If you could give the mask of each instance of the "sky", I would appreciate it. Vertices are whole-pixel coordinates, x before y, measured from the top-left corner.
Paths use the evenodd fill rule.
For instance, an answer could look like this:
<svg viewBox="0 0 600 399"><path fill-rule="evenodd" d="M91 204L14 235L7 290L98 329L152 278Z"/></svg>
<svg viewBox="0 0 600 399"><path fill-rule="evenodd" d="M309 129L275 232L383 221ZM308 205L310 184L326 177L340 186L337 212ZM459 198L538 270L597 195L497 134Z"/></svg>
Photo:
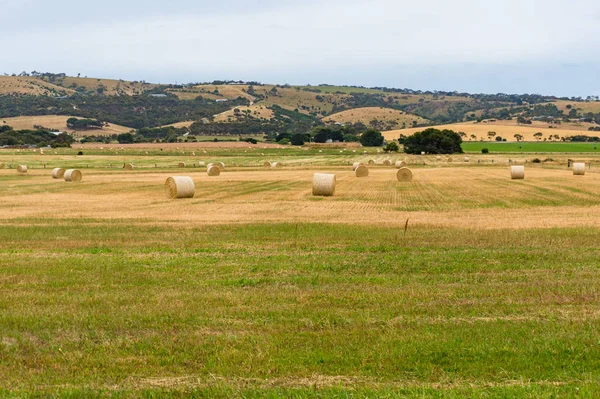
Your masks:
<svg viewBox="0 0 600 399"><path fill-rule="evenodd" d="M163 83L183 83L230 79L285 84L338 84L484 93L534 93L563 96L600 95L600 0L509 0L493 1L471 0L277 0L218 1L190 0L106 0L90 2L78 0L0 0L2 19L0 26L0 74L37 71Z"/></svg>

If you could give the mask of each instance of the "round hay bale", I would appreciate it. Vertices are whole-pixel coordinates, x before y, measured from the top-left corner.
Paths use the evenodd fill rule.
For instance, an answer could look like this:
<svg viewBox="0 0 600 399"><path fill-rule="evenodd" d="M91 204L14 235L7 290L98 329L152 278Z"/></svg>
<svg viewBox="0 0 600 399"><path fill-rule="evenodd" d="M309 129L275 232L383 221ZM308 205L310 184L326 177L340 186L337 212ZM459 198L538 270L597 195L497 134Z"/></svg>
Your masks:
<svg viewBox="0 0 600 399"><path fill-rule="evenodd" d="M573 175L585 175L585 163L573 163Z"/></svg>
<svg viewBox="0 0 600 399"><path fill-rule="evenodd" d="M26 165L18 165L17 170L18 173L27 173L28 169Z"/></svg>
<svg viewBox="0 0 600 399"><path fill-rule="evenodd" d="M398 169L396 176L397 176L397 180L400 182L408 182L412 181L412 174L411 170L405 167L401 167L403 168Z"/></svg>
<svg viewBox="0 0 600 399"><path fill-rule="evenodd" d="M386 166L391 166L392 164L391 160L386 160L382 163Z"/></svg>
<svg viewBox="0 0 600 399"><path fill-rule="evenodd" d="M524 179L525 175L525 170L524 166L511 166L511 179Z"/></svg>
<svg viewBox="0 0 600 399"><path fill-rule="evenodd" d="M64 176L64 180L67 182L80 182L82 179L82 172L76 169L70 169L65 171Z"/></svg>
<svg viewBox="0 0 600 399"><path fill-rule="evenodd" d="M369 171L368 167L363 165L359 165L355 170L355 176L358 177L366 177L369 175Z"/></svg>
<svg viewBox="0 0 600 399"><path fill-rule="evenodd" d="M464 157L464 162L469 162L469 157Z"/></svg>
<svg viewBox="0 0 600 399"><path fill-rule="evenodd" d="M206 166L205 162L199 161L198 164L199 167L204 167Z"/></svg>
<svg viewBox="0 0 600 399"><path fill-rule="evenodd" d="M422 151L421 154L422 155L426 155L426 152Z"/></svg>
<svg viewBox="0 0 600 399"><path fill-rule="evenodd" d="M363 164L359 162L354 162L353 165L352 170L355 171L356 171L357 168Z"/></svg>
<svg viewBox="0 0 600 399"><path fill-rule="evenodd" d="M333 196L335 191L336 182L336 178L335 174L315 173L313 179L313 196Z"/></svg>
<svg viewBox="0 0 600 399"><path fill-rule="evenodd" d="M179 162L178 165L179 168L184 168L186 167L186 163L184 162Z"/></svg>
<svg viewBox="0 0 600 399"><path fill-rule="evenodd" d="M452 157L448 157L447 160L447 162L453 162L453 158Z"/></svg>
<svg viewBox="0 0 600 399"><path fill-rule="evenodd" d="M266 160L263 164L263 167L268 168L270 168L272 166L271 162L267 161Z"/></svg>
<svg viewBox="0 0 600 399"><path fill-rule="evenodd" d="M165 183L165 193L167 197L172 199L189 198L193 198L195 194L195 186L194 182L191 177L185 176L172 176L167 179Z"/></svg>
<svg viewBox="0 0 600 399"><path fill-rule="evenodd" d="M126 170L132 170L134 169L134 165L131 163L126 163L123 168Z"/></svg>
<svg viewBox="0 0 600 399"><path fill-rule="evenodd" d="M395 168L398 169L405 167L406 167L406 163L403 161L396 161L395 164Z"/></svg>
<svg viewBox="0 0 600 399"><path fill-rule="evenodd" d="M439 156L436 156L436 161L440 161L441 160L441 156L437 155Z"/></svg>
<svg viewBox="0 0 600 399"><path fill-rule="evenodd" d="M272 168L281 168L282 166L283 165L279 162L273 162L271 165Z"/></svg>
<svg viewBox="0 0 600 399"><path fill-rule="evenodd" d="M372 160L372 159L368 161L368 165L371 166L375 165L376 164L375 160Z"/></svg>
<svg viewBox="0 0 600 399"><path fill-rule="evenodd" d="M219 176L221 171L219 167L215 165L212 165L208 167L207 172L208 176Z"/></svg>
<svg viewBox="0 0 600 399"><path fill-rule="evenodd" d="M63 178L65 173L65 169L61 168L55 168L52 170L52 174L51 174L53 179L59 179Z"/></svg>

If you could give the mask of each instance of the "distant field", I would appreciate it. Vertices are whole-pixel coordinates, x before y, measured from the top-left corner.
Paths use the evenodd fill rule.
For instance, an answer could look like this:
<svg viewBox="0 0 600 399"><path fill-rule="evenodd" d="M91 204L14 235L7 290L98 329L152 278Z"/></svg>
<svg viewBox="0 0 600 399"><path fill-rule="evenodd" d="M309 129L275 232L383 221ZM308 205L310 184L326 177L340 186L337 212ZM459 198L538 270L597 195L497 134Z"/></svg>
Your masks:
<svg viewBox="0 0 600 399"><path fill-rule="evenodd" d="M74 131L66 126L66 121L73 116L55 115L46 115L44 116L32 116L20 117L4 118L0 119L0 125L5 125L12 126L15 130L26 129L33 129L36 125L59 130L60 131L67 131L71 133L75 132L74 136L83 135L89 135L104 136L123 133L131 131L131 128L114 124L110 124L102 129L79 131Z"/></svg>
<svg viewBox="0 0 600 399"><path fill-rule="evenodd" d="M43 95L56 96L63 94L70 94L74 92L73 90L64 88L41 80L34 77L22 77L0 76L0 95L9 94Z"/></svg>
<svg viewBox="0 0 600 399"><path fill-rule="evenodd" d="M490 152L542 153L565 152L570 152L575 153L580 152L595 153L600 152L600 144L590 143L573 143L551 142L523 142L519 143L513 142L500 143L496 142L464 142L462 145L463 150L469 152L481 152L481 149L488 148Z"/></svg>
<svg viewBox="0 0 600 399"><path fill-rule="evenodd" d="M245 106L240 106L222 113L215 116L214 121L217 122L224 122L235 121L238 119L236 115L242 116L243 115L248 115L253 118L258 119L264 118L268 120L272 118L274 115L273 111L265 106L265 105L261 103L259 104L255 104L247 107ZM237 113L235 112L236 108L239 112Z"/></svg>
<svg viewBox="0 0 600 399"><path fill-rule="evenodd" d="M344 111L328 116L323 119L326 122L354 123L361 122L368 126L371 121L376 120L386 124L394 123L399 127L403 126L411 127L414 120L419 124L427 123L427 120L418 116L400 111L387 108L377 107L365 107L363 108L357 108Z"/></svg>
<svg viewBox="0 0 600 399"><path fill-rule="evenodd" d="M550 140L551 135L553 140L558 140L553 136L565 137L579 135L600 136L600 132L587 131L592 124L576 124L554 125L550 129L548 123L535 122L531 125L517 125L515 121L500 121L491 123L466 123L432 126L437 129L449 129L459 132L463 132L467 134L463 141L472 141L489 140L488 136L488 132L494 132L499 136L510 142L517 141L514 135L519 134L523 136L523 140L528 141L538 141L534 135L539 132L542 133L542 139ZM382 132L386 139L397 139L401 134L408 136L427 128L412 128L410 129L405 129ZM476 138L470 136L475 134Z"/></svg>

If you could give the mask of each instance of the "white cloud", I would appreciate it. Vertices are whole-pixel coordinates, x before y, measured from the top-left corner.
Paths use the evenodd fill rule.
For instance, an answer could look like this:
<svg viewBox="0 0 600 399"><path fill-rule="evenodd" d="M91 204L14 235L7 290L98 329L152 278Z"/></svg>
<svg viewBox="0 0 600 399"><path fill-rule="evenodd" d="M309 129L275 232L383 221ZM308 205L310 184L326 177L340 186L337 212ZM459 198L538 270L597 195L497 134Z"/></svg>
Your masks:
<svg viewBox="0 0 600 399"><path fill-rule="evenodd" d="M13 55L4 65L15 71L31 69L89 73L103 70L111 74L138 72L143 75L170 77L186 76L239 77L253 75L281 76L282 72L312 71L318 81L319 72L334 69L364 70L369 67L426 67L455 66L467 63L484 65L521 64L554 64L569 61L593 64L600 61L600 27L597 22L600 6L596 1L582 0L568 4L555 0L505 0L501 2L482 2L478 0L435 0L405 1L382 0L309 2L237 2L229 0L217 7L208 2L172 1L162 15L160 6L133 1L123 8L94 8L90 18L90 7L82 3L75 16L71 7L68 22L56 18L65 7L49 2L43 2L48 23L13 26L10 36L2 35L0 43L4 53ZM42 4L37 0L29 0L29 9L33 3ZM357 84L366 77L357 75ZM109 5L117 0L105 0Z"/></svg>

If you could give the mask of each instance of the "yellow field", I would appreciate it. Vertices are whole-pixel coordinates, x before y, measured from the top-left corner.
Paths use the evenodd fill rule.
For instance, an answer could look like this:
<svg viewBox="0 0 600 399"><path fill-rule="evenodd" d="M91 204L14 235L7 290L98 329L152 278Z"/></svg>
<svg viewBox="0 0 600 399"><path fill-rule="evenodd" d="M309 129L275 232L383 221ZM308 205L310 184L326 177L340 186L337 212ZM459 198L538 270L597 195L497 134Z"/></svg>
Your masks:
<svg viewBox="0 0 600 399"><path fill-rule="evenodd" d="M4 118L0 121L1 124L11 126L16 130L27 129L34 129L34 126L41 126L58 130L73 133L74 136L83 135L90 135L103 136L123 133L131 131L131 128L114 124L110 124L102 129L98 130L74 131L66 126L66 121L73 116L53 115L47 115L45 116L28 116Z"/></svg>
<svg viewBox="0 0 600 399"><path fill-rule="evenodd" d="M558 135L560 137L566 137L576 135L594 135L598 132L589 132L587 128L593 125L585 123L573 124L564 123L560 125L551 125L547 123L534 121L531 125L518 125L514 119L513 121L503 121L475 123L476 122L431 126L438 129L449 129L459 132L463 132L467 134L463 141L472 141L489 140L487 133L491 131L504 138L508 141L517 141L514 136L516 133L522 135L524 141L536 141L534 134L541 132L543 136L541 140L550 140L550 136ZM389 140L396 139L402 134L408 136L426 128L412 128L408 129L394 130L383 132L384 137ZM551 141L558 141L554 136ZM473 139L471 135L477 136ZM555 126L550 129L549 126Z"/></svg>
<svg viewBox="0 0 600 399"><path fill-rule="evenodd" d="M66 93L69 94L75 92L72 90L57 86L34 77L22 77L0 76L0 94L16 94L39 95L57 96L62 93Z"/></svg>
<svg viewBox="0 0 600 399"><path fill-rule="evenodd" d="M368 178L355 178L349 166L310 166L318 163L318 155L296 163L285 163L282 170L266 170L260 167L235 167L225 158L227 169L218 177L210 177L197 168L175 169L177 157L166 162L142 156L70 156L10 154L0 151L0 162L10 165L27 162L31 168L26 176L17 176L15 169L0 169L0 176L13 176L0 197L0 209L5 209L4 218L106 218L155 220L164 223L210 224L233 223L292 222L343 223L370 224L377 220L391 226L402 226L407 219L418 225L482 228L516 228L580 226L600 226L600 219L588 216L600 211L600 169L592 168L582 177L574 177L562 162L544 166L527 164L525 181L512 181L509 176L507 156L495 156L494 166L486 156L474 157L466 164L459 156L451 163L436 161L434 157L391 157L387 155L356 156L356 161L404 158L413 170L414 180L410 183L396 182L394 168L380 166L372 167ZM162 185L167 177L173 175L190 175L196 183L197 193L194 200L174 202L165 198ZM331 198L314 198L311 193L312 175L316 172L336 173L338 182L335 196ZM84 182L70 186L50 178L50 169L59 166L83 166ZM139 167L131 173L119 168L125 162L132 162ZM188 157L179 158L191 164L204 156L208 162L215 159L203 154L192 160ZM86 164L97 165L88 170ZM104 168L97 167L104 160ZM157 161L159 169L153 167Z"/></svg>
<svg viewBox="0 0 600 399"><path fill-rule="evenodd" d="M62 81L61 85L68 88L85 87L87 91L91 91L95 92L100 87L104 87L104 95L136 95L141 94L145 91L157 86L153 84L137 82L138 83L109 79L85 78L69 77L65 77Z"/></svg>
<svg viewBox="0 0 600 399"><path fill-rule="evenodd" d="M223 113L216 115L214 119L215 122L227 122L234 121L240 118L235 115L248 115L253 118L258 119L264 118L265 119L271 119L274 115L273 111L265 106L261 104L255 104L250 106L245 106L235 107L240 113L235 113L235 109L229 110ZM249 114L247 113L249 110Z"/></svg>
<svg viewBox="0 0 600 399"><path fill-rule="evenodd" d="M565 100L559 100L552 103L554 104L567 115L570 110L567 107L567 105L571 105L574 109L580 110L580 113L586 113L590 112L595 113L600 113L600 101L582 102L571 101Z"/></svg>
<svg viewBox="0 0 600 399"><path fill-rule="evenodd" d="M426 119L419 117L415 115L406 113L402 111L379 107L364 107L343 111L329 116L323 119L326 122L354 123L361 122L368 126L371 121L376 120L380 121L386 124L395 124L400 127L404 125L407 127L412 126L413 120L420 124L427 123Z"/></svg>

